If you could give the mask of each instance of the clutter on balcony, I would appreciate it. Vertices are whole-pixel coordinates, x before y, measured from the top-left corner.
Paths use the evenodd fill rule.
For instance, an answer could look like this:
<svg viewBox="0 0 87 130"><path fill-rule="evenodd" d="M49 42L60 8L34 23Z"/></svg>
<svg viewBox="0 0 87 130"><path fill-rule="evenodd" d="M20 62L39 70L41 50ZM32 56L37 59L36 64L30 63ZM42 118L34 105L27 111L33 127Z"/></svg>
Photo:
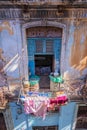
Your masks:
<svg viewBox="0 0 87 130"><path fill-rule="evenodd" d="M60 88L60 84L64 82L63 77L57 73L51 73L49 77L50 79L50 90L53 91L58 91Z"/></svg>
<svg viewBox="0 0 87 130"><path fill-rule="evenodd" d="M40 80L39 76L35 75L33 76L31 76L30 79L30 86L29 90L32 91L38 91L39 89L39 80Z"/></svg>
<svg viewBox="0 0 87 130"><path fill-rule="evenodd" d="M34 76L30 76L29 82L28 80L24 80L23 83L24 91L25 93L31 91L38 91L39 89L39 80L40 80L39 76L35 75Z"/></svg>
<svg viewBox="0 0 87 130"><path fill-rule="evenodd" d="M63 83L63 77L57 73L53 73L53 74L49 76L51 81L57 83Z"/></svg>

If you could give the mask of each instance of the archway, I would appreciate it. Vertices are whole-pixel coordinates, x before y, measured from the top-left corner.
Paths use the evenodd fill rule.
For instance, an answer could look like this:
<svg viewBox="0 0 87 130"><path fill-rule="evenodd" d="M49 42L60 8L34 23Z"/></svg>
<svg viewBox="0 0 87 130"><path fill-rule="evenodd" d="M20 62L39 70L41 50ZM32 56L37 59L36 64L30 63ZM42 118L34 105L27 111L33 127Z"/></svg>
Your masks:
<svg viewBox="0 0 87 130"><path fill-rule="evenodd" d="M27 55L28 57L27 46L27 42L26 37L27 39L26 33L26 29L34 27L50 27L48 26L52 27L61 28L62 30L62 41L61 46L62 44L61 49L61 56L60 60L61 64L60 69L62 75L64 72L64 67L65 69L64 65L65 66L64 60L65 56L65 47L66 33L66 25L64 24L58 23L60 22L51 21L47 21L47 22L42 24L42 21L33 21L35 22L31 22L23 24L22 30L23 38L23 46L24 50L23 54L24 58L23 60L25 64L24 65L24 69L25 67L24 71L25 79L28 79L28 59Z"/></svg>

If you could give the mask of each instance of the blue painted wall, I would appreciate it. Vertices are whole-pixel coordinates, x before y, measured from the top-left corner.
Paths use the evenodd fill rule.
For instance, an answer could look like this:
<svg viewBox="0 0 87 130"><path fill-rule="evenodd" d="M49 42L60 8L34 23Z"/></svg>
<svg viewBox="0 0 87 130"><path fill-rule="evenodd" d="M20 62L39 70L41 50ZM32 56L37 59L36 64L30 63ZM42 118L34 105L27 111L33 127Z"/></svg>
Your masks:
<svg viewBox="0 0 87 130"><path fill-rule="evenodd" d="M32 126L50 126L57 125L59 126L59 130L72 130L71 128L73 123L76 107L76 103L70 103L65 106L62 106L59 113L52 113L47 115L44 121L42 118L33 116L34 115L26 115L23 111L22 114L18 115L20 114L17 114L17 108L18 108L20 107L15 104L17 103L10 103L10 107L12 115L14 127L14 130L32 130Z"/></svg>
<svg viewBox="0 0 87 130"><path fill-rule="evenodd" d="M59 120L59 130L72 130L73 123L75 115L76 109L76 103L72 102L73 103L70 103L62 107L61 108Z"/></svg>
<svg viewBox="0 0 87 130"><path fill-rule="evenodd" d="M10 106L13 120L14 128L14 130L32 130L32 126L49 126L58 125L59 119L59 113L52 113L47 115L45 119L44 121L41 117L36 117L32 115L27 115L23 112L22 114L18 115L17 112L17 108L18 108L20 107L15 104L17 103L10 103Z"/></svg>
<svg viewBox="0 0 87 130"><path fill-rule="evenodd" d="M5 71L9 77L15 78L19 78L20 74L19 73L19 64L23 64L22 63L22 62L23 61L19 60L19 56L22 55L22 45L21 30L21 26L19 21L8 21L8 23L10 26L11 29L12 27L13 33L14 34L10 35L8 30L4 29L0 32L0 46L2 49L4 53L3 54L7 64L10 60L11 61L7 68L6 67ZM22 74L23 67L20 65L21 67L21 72Z"/></svg>
<svg viewBox="0 0 87 130"><path fill-rule="evenodd" d="M60 62L61 48L61 38L28 38L27 42L28 42L27 48L28 52L28 66L30 69L31 75L35 75L35 68L34 55L37 54L36 51L36 46L35 41L37 40L41 40L41 41L43 45L42 44L43 48L43 49L41 53L37 53L40 54L54 54L55 62L55 70L57 73L59 68L60 70ZM47 53L46 50L46 40L53 40L53 53Z"/></svg>

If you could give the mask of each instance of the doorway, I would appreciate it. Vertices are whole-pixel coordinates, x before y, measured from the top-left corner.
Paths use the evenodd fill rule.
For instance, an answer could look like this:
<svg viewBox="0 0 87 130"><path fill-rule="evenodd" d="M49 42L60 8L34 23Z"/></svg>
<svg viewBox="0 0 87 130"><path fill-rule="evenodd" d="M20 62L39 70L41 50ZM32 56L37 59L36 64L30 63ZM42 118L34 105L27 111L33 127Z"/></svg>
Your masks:
<svg viewBox="0 0 87 130"><path fill-rule="evenodd" d="M61 38L49 38L45 37L47 38L30 38L26 39L28 40L27 48L28 52L28 63L29 75L30 73L29 78L35 75L39 75L40 77L39 88L42 89L50 89L50 83L49 74L52 72L60 72L60 64L61 48Z"/></svg>
<svg viewBox="0 0 87 130"><path fill-rule="evenodd" d="M39 54L34 56L35 62L35 74L39 76L40 76L40 80L39 85L40 85L40 89L50 89L50 81L49 76L52 71L53 73L54 67L53 63L54 65L54 55L46 55L48 54L42 55Z"/></svg>
<svg viewBox="0 0 87 130"><path fill-rule="evenodd" d="M3 113L0 113L0 130L7 130L6 127L5 121Z"/></svg>

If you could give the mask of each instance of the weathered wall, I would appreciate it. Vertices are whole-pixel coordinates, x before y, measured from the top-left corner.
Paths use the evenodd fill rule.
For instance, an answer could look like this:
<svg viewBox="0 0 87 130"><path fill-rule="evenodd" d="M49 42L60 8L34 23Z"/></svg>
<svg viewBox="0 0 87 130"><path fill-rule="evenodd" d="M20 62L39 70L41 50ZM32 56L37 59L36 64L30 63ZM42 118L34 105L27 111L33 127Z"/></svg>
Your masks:
<svg viewBox="0 0 87 130"><path fill-rule="evenodd" d="M68 105L64 106L62 106L60 112L58 113L51 113L46 116L45 120L41 119L43 118L38 117L38 118L32 115L28 115L24 114L24 111L21 112L23 113L19 114L21 115L17 114L17 108L20 106L18 106L14 103L10 103L10 106L13 119L14 125L14 130L32 130L32 126L50 126L57 125L59 126L59 130L72 130L72 128L74 117L75 112L76 108L76 104L74 103L69 103Z"/></svg>
<svg viewBox="0 0 87 130"><path fill-rule="evenodd" d="M51 21L47 22L48 27L49 25L52 26L52 25L57 27L62 28L63 31L62 32L64 31L64 33L62 33L62 44L61 57L61 73L63 69L66 75L67 71L70 78L71 77L77 78L77 77L87 73L87 41L86 43L87 37L87 29L86 25L87 25L86 21L80 21L76 20L72 19L74 20L67 20L59 22ZM5 71L8 75L9 77L13 77L18 78L20 75L21 72L23 76L23 70L27 72L28 71L28 67L24 61L23 65L21 61L19 55L22 55L22 43L23 43L24 50L25 49L26 49L25 52L27 51L26 47L24 47L25 46L27 46L26 41L26 36L24 37L24 32L23 31L26 31L26 28L30 27L29 28L34 26L35 28L35 25L40 27L42 23L39 24L40 20L37 25L37 22L29 22L29 25L27 25L27 23L23 24L27 26L27 27L22 29L22 34L21 33L21 25L19 21L1 21L0 26L0 48L3 48L4 56L6 60L6 63L3 64L6 65L4 64L10 63L6 66L5 67ZM27 59L27 55L24 54L24 59ZM25 39L22 41L22 36ZM53 24L54 22L55 24L55 25ZM60 24L61 22L62 24L62 25ZM28 73L24 74L27 75L27 74ZM21 62L21 66L20 64ZM45 24L44 25L45 27ZM21 67L18 67L19 66Z"/></svg>
<svg viewBox="0 0 87 130"><path fill-rule="evenodd" d="M21 63L21 61L20 57L22 53L22 44L21 33L21 29L20 22L18 21L1 21L0 24L0 48L2 48L4 57L5 59L4 65L4 69L8 76L14 78L18 78L20 76L19 71L19 67ZM21 71L22 73L22 69L21 67Z"/></svg>
<svg viewBox="0 0 87 130"><path fill-rule="evenodd" d="M71 47L70 63L70 66L74 67L75 69L81 72L85 69L87 68L87 23L85 22L83 22L77 21L74 33L74 40Z"/></svg>
<svg viewBox="0 0 87 130"><path fill-rule="evenodd" d="M58 27L59 24L59 27L64 31L64 35L62 32L62 41L61 58L61 72L63 72L62 75L65 72L65 73L68 72L70 78L71 77L78 78L76 77L83 75L81 74L86 74L87 66L86 59L87 61L86 52L86 47L87 49L86 40L86 36L87 34L85 26L86 28L86 22L76 20L72 19L68 19L64 21L62 20L61 22L60 20L57 22L54 21L55 25L54 25L52 21L48 21L46 26L49 26L49 22L51 27L52 25L57 27ZM38 22L30 22L29 27L29 28L33 26L35 27L35 23L37 27L37 23ZM65 25L64 28L60 27L59 23L62 23L60 24ZM62 59L62 52L64 56ZM25 24L27 27L28 28L27 24ZM40 23L38 26L41 26ZM83 59L84 61L81 60ZM64 71L62 71L63 69ZM45 27L45 24L44 25ZM84 62L86 63L83 63Z"/></svg>
<svg viewBox="0 0 87 130"><path fill-rule="evenodd" d="M86 22L76 21L72 20L71 22L70 20L70 25L68 27L68 31L69 31L66 38L67 39L66 44L66 60L65 58L66 62L65 73L68 72L68 75L73 78L76 78L87 73L87 24Z"/></svg>

